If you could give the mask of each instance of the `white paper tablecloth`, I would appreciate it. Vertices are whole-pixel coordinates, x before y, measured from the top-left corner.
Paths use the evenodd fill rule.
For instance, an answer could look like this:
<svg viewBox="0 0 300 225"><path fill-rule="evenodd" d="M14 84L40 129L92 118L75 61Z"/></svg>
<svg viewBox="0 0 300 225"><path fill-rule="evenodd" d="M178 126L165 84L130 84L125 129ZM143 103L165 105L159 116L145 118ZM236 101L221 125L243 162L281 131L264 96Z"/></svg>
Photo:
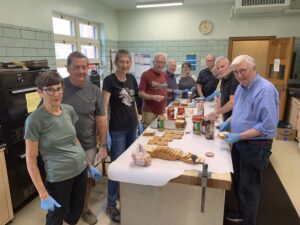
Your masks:
<svg viewBox="0 0 300 225"><path fill-rule="evenodd" d="M183 174L185 170L195 170L202 171L202 164L193 165L178 161L168 161L154 158L152 161L151 166L145 167L136 166L133 162L131 155L132 151L137 148L139 144L145 145L151 137L140 136L118 159L110 164L108 170L108 175L110 179L122 182L138 184L144 185L161 186L165 185L170 180ZM228 144L217 136L218 131L215 129L215 138L211 140L206 139L204 135L195 135L192 131L192 123L191 118L187 118L187 125L184 131L190 131L190 134L185 133L182 139L169 142L168 146L179 148L186 152L190 152L201 156L205 158L205 161L208 165L208 171L215 173L228 173L233 171L230 152L230 148ZM214 103L205 103L205 115L214 109ZM207 151L214 153L214 157L211 158L204 156ZM164 133L156 131L156 135L160 136Z"/></svg>

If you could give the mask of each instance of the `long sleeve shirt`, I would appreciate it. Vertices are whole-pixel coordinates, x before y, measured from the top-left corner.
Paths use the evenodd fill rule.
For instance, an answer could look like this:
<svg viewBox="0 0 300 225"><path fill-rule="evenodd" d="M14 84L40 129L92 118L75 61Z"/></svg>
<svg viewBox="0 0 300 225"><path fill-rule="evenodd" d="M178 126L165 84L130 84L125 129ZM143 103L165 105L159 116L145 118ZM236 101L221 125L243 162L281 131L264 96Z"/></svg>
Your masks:
<svg viewBox="0 0 300 225"><path fill-rule="evenodd" d="M246 87L245 87L240 84L237 89L234 96L235 100L232 116L231 123L231 132L236 133L240 133L248 130L253 128L261 132L261 135L252 139L273 139L276 135L276 130L278 122L278 112L279 98L278 93L273 84L257 74L251 83Z"/></svg>

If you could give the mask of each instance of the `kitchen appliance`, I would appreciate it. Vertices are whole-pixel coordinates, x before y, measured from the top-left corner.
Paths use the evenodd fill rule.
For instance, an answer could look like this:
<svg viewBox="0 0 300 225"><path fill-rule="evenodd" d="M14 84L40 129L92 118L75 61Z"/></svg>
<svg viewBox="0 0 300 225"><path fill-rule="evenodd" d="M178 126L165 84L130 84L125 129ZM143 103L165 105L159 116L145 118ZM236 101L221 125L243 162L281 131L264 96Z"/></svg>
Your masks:
<svg viewBox="0 0 300 225"><path fill-rule="evenodd" d="M7 145L7 150L5 155L6 159L9 182L13 208L16 210L21 207L23 203L33 195L36 191L27 171L25 155L25 143L23 138L24 134L24 124L25 120L29 114L27 109L26 94L36 91L35 82L36 77L41 71L21 71L0 70L0 140ZM43 177L45 177L42 163L42 160L37 160Z"/></svg>

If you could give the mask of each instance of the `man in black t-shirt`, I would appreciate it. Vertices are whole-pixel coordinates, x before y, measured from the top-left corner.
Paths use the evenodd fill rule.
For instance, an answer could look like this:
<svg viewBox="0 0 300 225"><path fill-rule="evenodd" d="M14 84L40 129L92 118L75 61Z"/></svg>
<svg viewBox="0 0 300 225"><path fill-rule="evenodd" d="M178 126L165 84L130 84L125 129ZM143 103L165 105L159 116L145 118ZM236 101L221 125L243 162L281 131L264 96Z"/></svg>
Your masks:
<svg viewBox="0 0 300 225"><path fill-rule="evenodd" d="M206 66L208 67L200 71L198 78L196 82L196 92L198 96L202 97L206 97L212 94L216 89L219 81L212 73L212 68L214 67L215 57L214 55L208 54L206 57Z"/></svg>
<svg viewBox="0 0 300 225"><path fill-rule="evenodd" d="M213 69L217 74L218 78L221 79L221 95L217 100L215 111L209 114L208 117L211 118L217 118L221 113L223 116L223 120L225 121L231 116L234 103L234 94L236 89L239 84L239 83L236 79L233 73L230 65L230 61L226 58L222 56L216 59L214 68Z"/></svg>

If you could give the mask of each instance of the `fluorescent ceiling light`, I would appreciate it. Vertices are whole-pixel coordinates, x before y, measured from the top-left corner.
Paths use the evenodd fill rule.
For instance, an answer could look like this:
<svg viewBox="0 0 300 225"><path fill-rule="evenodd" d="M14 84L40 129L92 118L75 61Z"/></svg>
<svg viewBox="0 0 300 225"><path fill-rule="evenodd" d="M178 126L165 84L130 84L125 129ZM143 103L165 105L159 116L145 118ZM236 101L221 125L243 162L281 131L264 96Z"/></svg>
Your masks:
<svg viewBox="0 0 300 225"><path fill-rule="evenodd" d="M144 8L159 7L177 6L179 6L183 5L183 2L178 2L179 1L175 2L170 2L154 3L150 3L138 4L137 3L136 8Z"/></svg>

